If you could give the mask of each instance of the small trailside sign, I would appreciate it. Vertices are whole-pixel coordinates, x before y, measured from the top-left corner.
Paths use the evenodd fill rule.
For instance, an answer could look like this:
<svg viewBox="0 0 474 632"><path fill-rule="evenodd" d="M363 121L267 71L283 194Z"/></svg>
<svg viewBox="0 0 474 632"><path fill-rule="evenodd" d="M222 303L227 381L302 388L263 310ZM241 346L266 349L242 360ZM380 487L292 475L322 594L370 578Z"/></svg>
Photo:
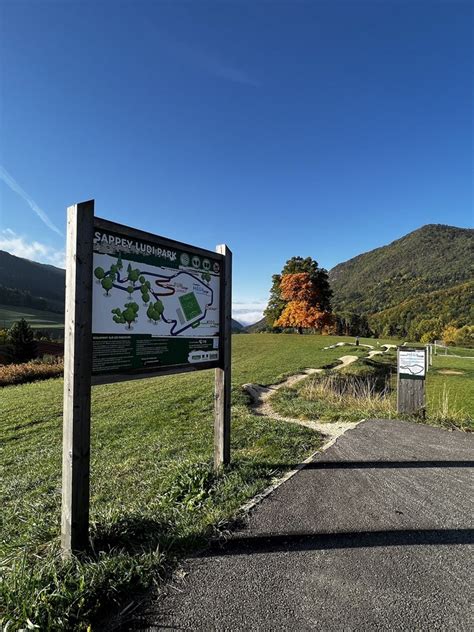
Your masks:
<svg viewBox="0 0 474 632"><path fill-rule="evenodd" d="M220 358L220 326L222 321L221 290L223 259L221 254L173 241L95 217L94 222L93 255L92 329L92 370L93 382L107 382L107 376L139 377L149 373L177 372L218 366Z"/></svg>
<svg viewBox="0 0 474 632"><path fill-rule="evenodd" d="M420 349L399 347L397 354L397 411L401 414L425 416L425 389L426 367L426 349Z"/></svg>
<svg viewBox="0 0 474 632"><path fill-rule="evenodd" d="M425 349L407 349L399 348L398 355L398 374L401 378L416 379L425 379L426 371L426 353Z"/></svg>

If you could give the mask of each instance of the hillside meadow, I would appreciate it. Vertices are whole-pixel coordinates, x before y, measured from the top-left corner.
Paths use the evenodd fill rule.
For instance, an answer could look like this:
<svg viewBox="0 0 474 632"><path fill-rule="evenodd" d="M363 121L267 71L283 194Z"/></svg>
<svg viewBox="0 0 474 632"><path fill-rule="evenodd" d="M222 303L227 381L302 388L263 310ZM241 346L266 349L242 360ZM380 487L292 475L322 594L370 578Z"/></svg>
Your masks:
<svg viewBox="0 0 474 632"><path fill-rule="evenodd" d="M41 329L46 330L57 329L59 330L64 329L64 314L26 307L20 307L0 304L0 328L7 329L20 319L25 319L33 329Z"/></svg>
<svg viewBox="0 0 474 632"><path fill-rule="evenodd" d="M273 479L321 447L321 436L306 428L252 415L242 384L252 382L268 385L307 367L322 368L334 364L341 355L354 354L354 347L323 350L327 345L348 339L334 337L256 334L233 336L232 464L217 476L212 469L213 407L213 373L209 371L93 387L92 404L91 515L91 551L86 557L63 563L59 556L61 468L62 378L2 388L0 394L2 540L0 544L3 580L0 584L1 623L14 631L32 624L48 630L85 629L104 614L104 608L123 603L124 598L155 583L162 583L181 556L201 545L211 536L224 533L240 507ZM473 360L437 356L434 371L430 372L429 394L442 394L446 384L456 391L457 402L472 409L473 401L466 396L470 375L464 366ZM355 352L361 358L368 350L359 347ZM459 370L457 374L439 373L445 369Z"/></svg>

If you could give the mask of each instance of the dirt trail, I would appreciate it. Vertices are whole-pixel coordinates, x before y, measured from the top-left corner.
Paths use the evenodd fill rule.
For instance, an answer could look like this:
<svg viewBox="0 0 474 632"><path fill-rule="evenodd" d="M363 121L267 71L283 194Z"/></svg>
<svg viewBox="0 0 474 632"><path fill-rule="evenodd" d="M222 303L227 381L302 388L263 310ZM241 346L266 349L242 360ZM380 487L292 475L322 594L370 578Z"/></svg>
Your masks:
<svg viewBox="0 0 474 632"><path fill-rule="evenodd" d="M350 355L346 355L339 358L341 362L341 364L333 368L335 369L332 370L338 370L343 368L353 363L358 360L358 356Z"/></svg>
<svg viewBox="0 0 474 632"><path fill-rule="evenodd" d="M370 351L367 357L370 358L371 358L376 355L384 355L384 353L383 351L379 351L375 350L376 351Z"/></svg>
<svg viewBox="0 0 474 632"><path fill-rule="evenodd" d="M329 422L306 420L288 417L281 415L273 409L270 400L271 396L279 389L292 386L303 379L312 374L321 373L324 369L319 369L309 368L301 373L290 376L282 382L271 386L263 386L256 384L244 384L243 388L249 394L253 401L252 408L255 414L290 423L301 425L312 429L327 437L329 443L333 443L336 439L350 429L354 428L359 422ZM357 356L346 355L339 358L342 363L332 370L338 370L358 360Z"/></svg>

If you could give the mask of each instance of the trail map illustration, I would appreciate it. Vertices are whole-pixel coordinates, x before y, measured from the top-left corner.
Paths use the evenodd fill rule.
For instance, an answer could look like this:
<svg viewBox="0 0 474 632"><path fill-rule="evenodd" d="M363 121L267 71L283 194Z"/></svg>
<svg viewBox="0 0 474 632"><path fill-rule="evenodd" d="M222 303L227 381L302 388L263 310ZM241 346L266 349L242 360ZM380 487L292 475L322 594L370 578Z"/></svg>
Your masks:
<svg viewBox="0 0 474 632"><path fill-rule="evenodd" d="M210 251L207 257L188 252L183 244L183 250L167 247L166 240L150 243L102 230L96 230L94 237L93 270L93 374L149 371L170 366L215 362L219 359L219 315L220 259Z"/></svg>
<svg viewBox="0 0 474 632"><path fill-rule="evenodd" d="M425 376L426 368L425 352L423 349L417 350L404 350L400 349L399 354L399 366L398 370L400 375L411 377L419 377L421 378Z"/></svg>

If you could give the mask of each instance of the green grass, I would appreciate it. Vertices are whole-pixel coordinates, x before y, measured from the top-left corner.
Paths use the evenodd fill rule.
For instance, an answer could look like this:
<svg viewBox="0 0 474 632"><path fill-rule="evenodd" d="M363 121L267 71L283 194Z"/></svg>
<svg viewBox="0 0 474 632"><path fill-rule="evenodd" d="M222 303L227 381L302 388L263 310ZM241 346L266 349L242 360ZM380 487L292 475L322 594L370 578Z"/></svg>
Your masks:
<svg viewBox="0 0 474 632"><path fill-rule="evenodd" d="M443 397L447 398L451 408L459 412L460 415L471 419L471 427L474 416L474 358L464 357L460 358L456 358L448 356L433 356L433 364L428 372L427 389L428 411L433 410L440 407ZM456 371L456 374L450 374L442 373L445 371Z"/></svg>
<svg viewBox="0 0 474 632"><path fill-rule="evenodd" d="M342 355L364 355L368 350L352 347L324 350L327 345L348 339L332 337L258 334L233 337L232 465L217 477L212 471L213 407L213 374L209 371L94 387L92 404L91 495L91 539L93 548L87 557L63 563L58 555L59 541L61 470L62 379L1 388L0 406L2 538L0 548L4 579L0 584L0 611L4 613L3 624L10 620L10 630L26 627L28 618L43 630L86 629L89 621L96 621L111 602L119 602L132 591L163 581L175 561L227 526L242 504L264 488L272 478L306 457L320 446L320 436L306 428L253 416L249 411L248 400L241 387L247 381L268 385L307 367L321 368L333 363ZM440 389L445 379L452 385L451 377L438 376Z"/></svg>
<svg viewBox="0 0 474 632"><path fill-rule="evenodd" d="M453 356L470 357L474 359L474 348L468 348L449 346L445 349L437 346L437 354L435 355L433 349L433 358L438 357ZM444 353L446 349L446 354Z"/></svg>
<svg viewBox="0 0 474 632"><path fill-rule="evenodd" d="M279 390L271 399L275 410L284 415L306 419L316 419L329 422L338 420L357 421L363 418L385 417L392 418L399 417L396 411L396 350L391 350L387 354L375 356L371 359L361 358L356 362L338 371L338 375L357 378L378 379L382 385L387 379L393 391L383 399L377 396L364 398L350 397L340 398L316 386L325 376L317 376L306 379L293 387ZM463 430L474 430L474 393L472 387L474 375L474 360L466 357L456 358L446 356L434 356L426 381L427 405L427 416L424 422L445 427L456 427ZM442 373L447 370L454 372L450 374Z"/></svg>
<svg viewBox="0 0 474 632"><path fill-rule="evenodd" d="M0 402L2 506L2 555L5 579L0 585L5 621L12 619L11 630L25 625L28 618L43 629L84 629L89 621L100 616L100 607L112 599L120 600L127 591L149 585L151 581L159 580L172 560L197 546L236 513L241 505L268 484L272 477L300 461L320 445L320 436L307 429L250 415L241 385L245 382L273 383L286 373L331 360L339 354L320 352L329 341L318 336L234 336L232 466L217 478L212 471L213 407L213 376L211 371L94 387L92 404L91 535L95 551L86 559L63 564L58 557L61 469L62 379L2 388Z"/></svg>
<svg viewBox="0 0 474 632"><path fill-rule="evenodd" d="M293 374L305 368L322 368L331 364L337 364L337 359L344 355L367 355L368 349L350 344L334 349L324 350L324 347L340 342L352 343L354 338L330 336L315 336L291 334L274 335L270 334L247 334L243 336L233 336L233 381L238 384L242 384L246 382L254 382L264 385L272 384L286 376ZM394 340L382 339L375 341L371 339L360 339L361 343L374 345L387 343L396 344Z"/></svg>
<svg viewBox="0 0 474 632"><path fill-rule="evenodd" d="M0 305L0 328L8 329L17 321L23 318L34 328L39 329L64 329L64 315L52 312L39 310L26 307L19 307L4 305Z"/></svg>

